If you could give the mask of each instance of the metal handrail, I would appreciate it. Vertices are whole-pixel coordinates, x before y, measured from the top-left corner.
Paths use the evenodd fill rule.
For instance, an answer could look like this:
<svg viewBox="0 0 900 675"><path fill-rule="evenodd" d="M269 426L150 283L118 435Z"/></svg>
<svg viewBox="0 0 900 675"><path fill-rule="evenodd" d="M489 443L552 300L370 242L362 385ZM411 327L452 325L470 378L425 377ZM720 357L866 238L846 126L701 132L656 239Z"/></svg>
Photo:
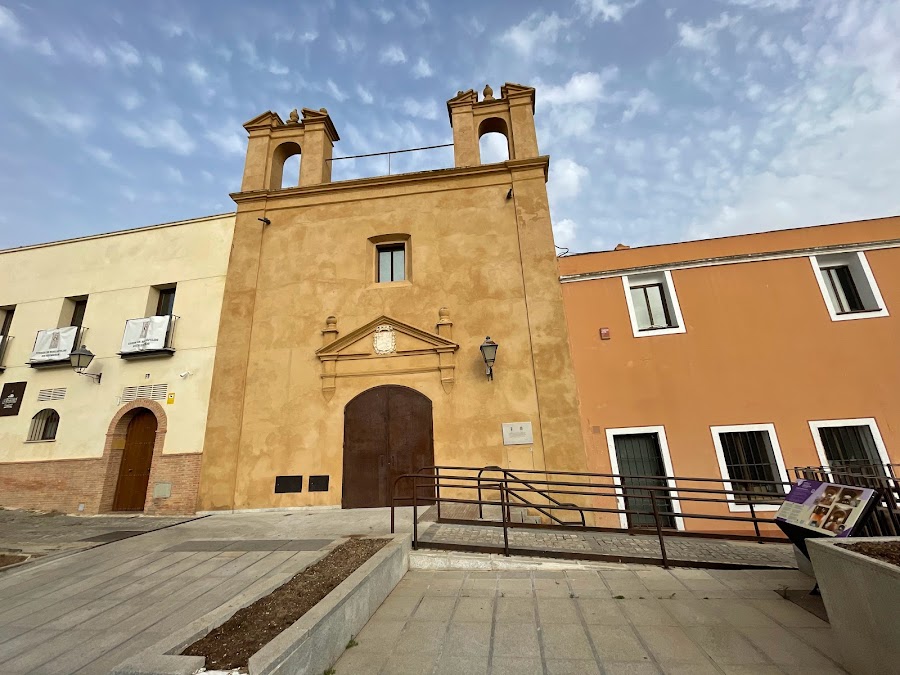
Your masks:
<svg viewBox="0 0 900 675"><path fill-rule="evenodd" d="M577 506L572 503L563 504L544 491L534 488L532 484L527 481L523 481L507 470L494 466L490 466L482 468L478 472L479 480L485 471L500 471L506 476L510 476L529 488L528 489L539 494L549 501L559 506ZM569 525L573 523L560 520L540 505L536 505L523 498L514 490L508 490L511 494L523 503L545 515L551 520L561 525ZM582 526L586 525L584 513L579 510ZM483 518L483 511L481 505L479 505L479 518ZM479 486L479 500L481 497L481 489Z"/></svg>

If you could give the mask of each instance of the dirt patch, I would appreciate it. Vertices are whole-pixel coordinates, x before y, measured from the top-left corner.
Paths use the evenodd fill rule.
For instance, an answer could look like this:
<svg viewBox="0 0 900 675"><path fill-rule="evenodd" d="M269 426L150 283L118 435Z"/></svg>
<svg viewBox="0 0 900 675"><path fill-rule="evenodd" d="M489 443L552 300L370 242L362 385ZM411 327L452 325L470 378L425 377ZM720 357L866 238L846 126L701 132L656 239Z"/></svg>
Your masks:
<svg viewBox="0 0 900 675"><path fill-rule="evenodd" d="M0 554L0 568L6 567L26 560L28 556L14 555L4 554Z"/></svg>
<svg viewBox="0 0 900 675"><path fill-rule="evenodd" d="M888 542L862 542L846 544L837 544L841 547L867 556L875 559L895 565L900 566L900 541L892 541Z"/></svg>
<svg viewBox="0 0 900 675"><path fill-rule="evenodd" d="M388 543L388 539L354 539L339 546L321 560L305 569L271 593L247 607L240 610L223 624L184 650L183 655L206 656L206 669L227 670L237 668L246 668L249 658L279 634L295 622L379 550Z"/></svg>

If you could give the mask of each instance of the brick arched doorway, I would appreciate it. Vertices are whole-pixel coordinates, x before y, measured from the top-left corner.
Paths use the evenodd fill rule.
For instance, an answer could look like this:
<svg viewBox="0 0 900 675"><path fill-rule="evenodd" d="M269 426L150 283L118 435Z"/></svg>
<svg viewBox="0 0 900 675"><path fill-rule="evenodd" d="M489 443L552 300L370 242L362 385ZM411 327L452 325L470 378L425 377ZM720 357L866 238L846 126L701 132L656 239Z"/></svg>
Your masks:
<svg viewBox="0 0 900 675"><path fill-rule="evenodd" d="M152 490L152 471L162 453L167 429L167 420L165 412L160 404L150 399L138 399L122 406L113 417L108 428L104 452L107 459L106 472L99 512L109 512L114 510L143 511L147 502L147 496ZM123 458L126 453L140 452L145 450L150 452L145 485L138 484L138 494L143 493L143 504L138 500L125 500L120 478L123 467ZM152 444L145 448L136 446L137 443L150 444L152 437ZM129 434L133 438L129 449ZM129 468L126 462L125 470Z"/></svg>
<svg viewBox="0 0 900 675"><path fill-rule="evenodd" d="M432 401L418 391L402 386L386 385L370 389L358 395L346 405L344 415L344 439L342 508L360 508L390 506L391 492L395 478L434 464L432 409ZM412 484L401 481L398 496L412 497Z"/></svg>

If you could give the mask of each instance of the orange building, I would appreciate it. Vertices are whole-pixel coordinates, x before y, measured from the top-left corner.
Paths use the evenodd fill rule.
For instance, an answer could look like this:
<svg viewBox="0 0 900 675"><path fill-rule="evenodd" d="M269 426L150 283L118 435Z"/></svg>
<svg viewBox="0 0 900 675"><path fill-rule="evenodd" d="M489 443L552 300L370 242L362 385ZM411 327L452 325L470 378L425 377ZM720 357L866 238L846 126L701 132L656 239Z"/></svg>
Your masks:
<svg viewBox="0 0 900 675"><path fill-rule="evenodd" d="M559 259L564 302L591 472L717 478L717 489L750 489L742 480L791 480L795 467L829 465L833 467L859 460L882 465L900 460L900 217L887 218L681 243L573 255ZM674 512L739 514L750 510L747 496L729 505L692 502L689 508L678 500L679 480L668 481ZM671 524L681 529L724 529L721 521L674 518ZM777 509L754 502L755 511Z"/></svg>

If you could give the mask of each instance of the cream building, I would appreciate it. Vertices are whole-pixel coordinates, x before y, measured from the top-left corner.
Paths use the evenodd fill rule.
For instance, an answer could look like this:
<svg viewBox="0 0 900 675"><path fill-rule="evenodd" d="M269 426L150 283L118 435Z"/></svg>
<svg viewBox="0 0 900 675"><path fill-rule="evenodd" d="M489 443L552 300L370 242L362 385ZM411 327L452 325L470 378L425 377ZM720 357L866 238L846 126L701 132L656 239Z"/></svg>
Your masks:
<svg viewBox="0 0 900 675"><path fill-rule="evenodd" d="M2 396L0 403L0 505L90 513L125 510L153 513L181 513L194 511L220 310L234 221L232 214L0 251L0 357ZM69 351L84 344L96 356L81 375L70 364Z"/></svg>

